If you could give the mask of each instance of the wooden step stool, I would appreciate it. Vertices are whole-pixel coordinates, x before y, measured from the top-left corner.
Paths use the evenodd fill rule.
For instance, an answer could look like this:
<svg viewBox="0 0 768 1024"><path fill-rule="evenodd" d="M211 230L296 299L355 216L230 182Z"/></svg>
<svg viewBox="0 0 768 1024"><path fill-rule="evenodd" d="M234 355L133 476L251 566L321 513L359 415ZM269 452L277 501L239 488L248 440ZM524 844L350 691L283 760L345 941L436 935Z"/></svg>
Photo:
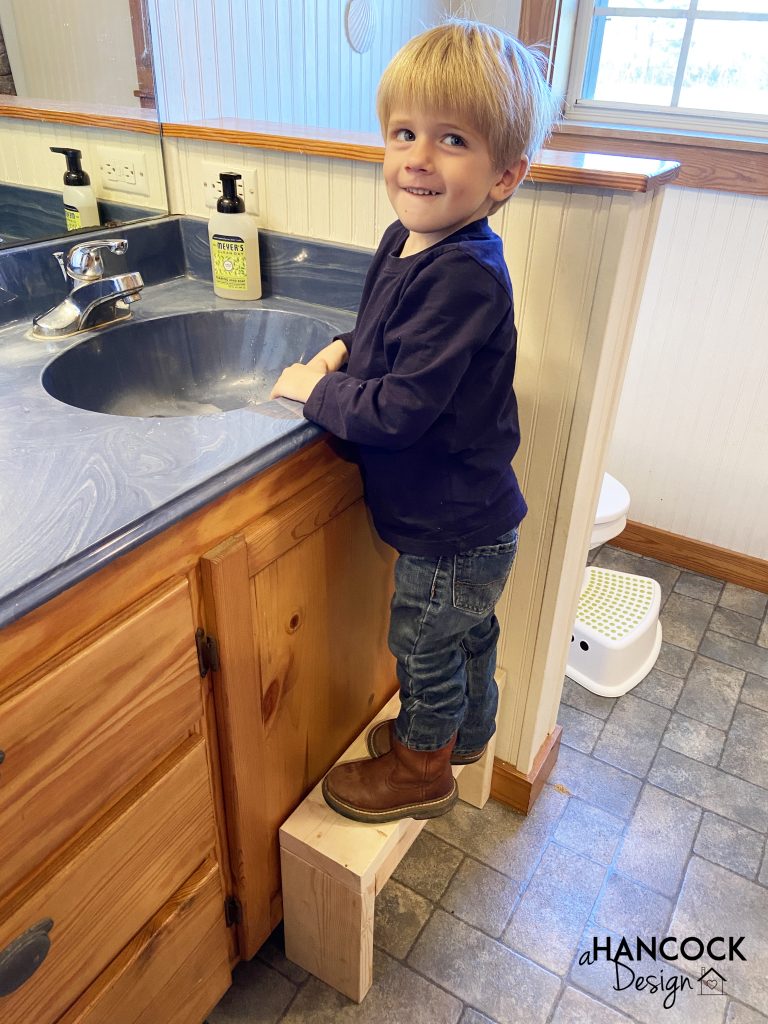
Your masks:
<svg viewBox="0 0 768 1024"><path fill-rule="evenodd" d="M320 782L282 825L279 831L286 957L359 1004L372 984L373 941L375 898L428 821L409 818L382 824L357 823L338 814L324 802ZM495 734L481 760L471 765L451 767L458 782L460 799L482 808L489 798L495 746ZM368 756L365 737L371 725L399 714L399 694L394 696L336 763ZM505 678L502 669L495 674L500 692Z"/></svg>

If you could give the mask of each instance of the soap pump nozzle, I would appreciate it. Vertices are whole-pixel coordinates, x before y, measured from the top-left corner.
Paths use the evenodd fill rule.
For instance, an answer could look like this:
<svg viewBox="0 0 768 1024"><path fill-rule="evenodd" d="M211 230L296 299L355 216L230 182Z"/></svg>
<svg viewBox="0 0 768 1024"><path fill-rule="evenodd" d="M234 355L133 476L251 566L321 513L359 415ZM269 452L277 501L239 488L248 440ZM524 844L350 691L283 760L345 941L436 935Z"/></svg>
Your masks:
<svg viewBox="0 0 768 1024"><path fill-rule="evenodd" d="M218 212L225 213L241 213L245 212L245 206L244 201L237 193L236 181L241 179L242 175L234 172L222 172L218 175L222 183L222 195L217 201L216 208Z"/></svg>
<svg viewBox="0 0 768 1024"><path fill-rule="evenodd" d="M64 175L64 184L73 186L90 185L90 179L87 173L82 169L81 164L82 152L78 149L63 147L50 147L51 152L63 154L65 156L67 164L67 170Z"/></svg>

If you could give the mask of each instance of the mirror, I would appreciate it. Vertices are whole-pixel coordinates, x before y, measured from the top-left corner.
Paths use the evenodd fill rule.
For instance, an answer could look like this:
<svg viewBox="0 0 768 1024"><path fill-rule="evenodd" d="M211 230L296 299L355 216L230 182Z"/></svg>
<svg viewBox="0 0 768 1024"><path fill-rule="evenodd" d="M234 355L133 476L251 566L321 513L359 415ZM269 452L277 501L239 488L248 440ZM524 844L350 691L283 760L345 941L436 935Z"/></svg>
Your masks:
<svg viewBox="0 0 768 1024"><path fill-rule="evenodd" d="M151 19L159 108L162 122L190 124L220 119L265 122L305 129L373 133L381 137L373 101L380 76L392 56L409 38L453 15L483 21L516 34L520 18L521 0L317 0L229 0L228 4L209 0L153 0ZM290 127L279 134L290 135Z"/></svg>
<svg viewBox="0 0 768 1024"><path fill-rule="evenodd" d="M0 249L101 227L114 227L168 212L153 76L147 0L0 0ZM51 147L81 151L81 166L90 182L77 177L78 157L52 152ZM63 184L69 161L68 185Z"/></svg>

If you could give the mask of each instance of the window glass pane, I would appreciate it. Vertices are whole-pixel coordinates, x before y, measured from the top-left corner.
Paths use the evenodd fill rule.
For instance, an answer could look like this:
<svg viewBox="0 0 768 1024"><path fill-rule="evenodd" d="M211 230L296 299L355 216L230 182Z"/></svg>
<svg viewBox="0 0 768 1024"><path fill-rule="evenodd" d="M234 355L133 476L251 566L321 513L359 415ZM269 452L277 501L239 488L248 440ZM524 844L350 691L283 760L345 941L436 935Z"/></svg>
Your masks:
<svg viewBox="0 0 768 1024"><path fill-rule="evenodd" d="M652 105L670 105L685 24L684 19L615 17L596 18L595 33L603 32L598 71L592 90L589 79L589 68L585 79L585 98L614 102L625 102ZM597 53L597 45L592 48Z"/></svg>
<svg viewBox="0 0 768 1024"><path fill-rule="evenodd" d="M648 10L661 9L667 10L674 9L682 11L687 11L690 4L690 0L596 0L595 7L611 7L632 8Z"/></svg>
<svg viewBox="0 0 768 1024"><path fill-rule="evenodd" d="M682 107L764 114L768 111L768 22L746 22L697 21L693 29L690 49L679 102Z"/></svg>
<svg viewBox="0 0 768 1024"><path fill-rule="evenodd" d="M703 11L719 11L738 14L742 13L763 14L768 15L768 0L699 0L697 9Z"/></svg>

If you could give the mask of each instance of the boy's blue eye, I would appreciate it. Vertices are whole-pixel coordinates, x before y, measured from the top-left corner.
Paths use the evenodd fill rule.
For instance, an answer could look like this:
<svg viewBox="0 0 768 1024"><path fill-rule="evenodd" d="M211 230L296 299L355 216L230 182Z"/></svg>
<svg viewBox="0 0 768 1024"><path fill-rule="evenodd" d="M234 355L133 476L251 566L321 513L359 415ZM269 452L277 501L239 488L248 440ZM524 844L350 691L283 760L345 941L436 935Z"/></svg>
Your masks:
<svg viewBox="0 0 768 1024"><path fill-rule="evenodd" d="M449 146L455 146L459 147L467 145L464 140L460 135L453 133L449 133L443 138L448 142Z"/></svg>
<svg viewBox="0 0 768 1024"><path fill-rule="evenodd" d="M412 141L415 136L413 132L409 129L405 128L400 128L395 133L395 139L398 141Z"/></svg>

